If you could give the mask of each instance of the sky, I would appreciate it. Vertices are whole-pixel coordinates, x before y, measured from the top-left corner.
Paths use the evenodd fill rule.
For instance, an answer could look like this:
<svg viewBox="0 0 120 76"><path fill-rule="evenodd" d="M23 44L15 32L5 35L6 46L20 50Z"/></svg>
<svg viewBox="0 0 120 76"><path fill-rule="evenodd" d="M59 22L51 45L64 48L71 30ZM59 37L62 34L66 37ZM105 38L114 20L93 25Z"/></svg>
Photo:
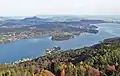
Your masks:
<svg viewBox="0 0 120 76"><path fill-rule="evenodd" d="M120 14L120 0L0 0L0 16L26 16L43 15L106 15L111 14L109 15L114 14L112 15Z"/></svg>

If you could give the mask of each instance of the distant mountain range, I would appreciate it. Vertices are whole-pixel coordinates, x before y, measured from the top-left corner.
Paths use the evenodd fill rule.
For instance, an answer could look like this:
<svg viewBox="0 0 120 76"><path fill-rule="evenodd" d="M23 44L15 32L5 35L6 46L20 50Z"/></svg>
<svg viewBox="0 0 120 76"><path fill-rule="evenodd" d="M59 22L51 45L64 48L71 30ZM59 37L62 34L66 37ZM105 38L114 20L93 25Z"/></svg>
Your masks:
<svg viewBox="0 0 120 76"><path fill-rule="evenodd" d="M21 21L26 22L44 22L48 19L39 18L35 16L33 17L27 17L23 19L19 20Z"/></svg>
<svg viewBox="0 0 120 76"><path fill-rule="evenodd" d="M45 23L57 23L55 22L59 23L63 22L61 23L67 23L72 24L70 23L74 24L72 23L86 24L94 24L101 23L105 23L105 21L103 20L95 20L83 19L76 17L70 17L66 16L62 17L58 17L44 18L40 18L36 16L32 16L34 17L27 17L23 19L13 19L2 17L0 17L0 25L6 26L11 25L39 25Z"/></svg>

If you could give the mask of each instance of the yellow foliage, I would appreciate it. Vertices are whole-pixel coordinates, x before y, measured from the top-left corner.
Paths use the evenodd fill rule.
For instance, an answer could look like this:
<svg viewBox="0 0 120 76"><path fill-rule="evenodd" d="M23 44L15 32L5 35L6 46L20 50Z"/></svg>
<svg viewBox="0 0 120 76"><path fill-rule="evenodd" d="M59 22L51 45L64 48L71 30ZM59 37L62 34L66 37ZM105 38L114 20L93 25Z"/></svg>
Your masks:
<svg viewBox="0 0 120 76"><path fill-rule="evenodd" d="M40 76L55 76L53 73L47 70L42 70L40 74Z"/></svg>

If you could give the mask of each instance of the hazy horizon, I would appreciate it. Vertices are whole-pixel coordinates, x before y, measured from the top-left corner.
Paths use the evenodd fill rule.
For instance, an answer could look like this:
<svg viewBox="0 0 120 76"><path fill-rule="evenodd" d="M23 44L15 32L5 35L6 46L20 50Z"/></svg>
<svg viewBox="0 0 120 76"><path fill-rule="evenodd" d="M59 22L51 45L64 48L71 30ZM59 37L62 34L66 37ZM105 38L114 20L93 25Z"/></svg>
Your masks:
<svg viewBox="0 0 120 76"><path fill-rule="evenodd" d="M118 0L0 0L0 16L28 16L45 15L119 15L120 11L119 9L120 7L119 2L120 4L120 1Z"/></svg>

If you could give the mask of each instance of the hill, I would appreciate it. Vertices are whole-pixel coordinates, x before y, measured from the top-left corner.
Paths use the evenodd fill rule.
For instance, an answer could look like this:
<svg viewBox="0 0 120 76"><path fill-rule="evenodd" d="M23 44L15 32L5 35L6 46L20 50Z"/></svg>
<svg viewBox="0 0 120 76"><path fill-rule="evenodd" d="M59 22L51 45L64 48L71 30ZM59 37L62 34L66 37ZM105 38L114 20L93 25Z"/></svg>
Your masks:
<svg viewBox="0 0 120 76"><path fill-rule="evenodd" d="M62 50L59 52L50 54L33 59L29 61L22 62L15 64L16 63L5 64L1 64L0 67L0 72L1 76L40 76L47 76L45 75L51 76L55 76L53 75L60 76L119 76L120 74L120 42L120 38L118 37L114 38L106 39L102 42L101 42L98 44L88 47L86 47L78 49L74 49L63 51ZM50 74L52 75L47 75Z"/></svg>

